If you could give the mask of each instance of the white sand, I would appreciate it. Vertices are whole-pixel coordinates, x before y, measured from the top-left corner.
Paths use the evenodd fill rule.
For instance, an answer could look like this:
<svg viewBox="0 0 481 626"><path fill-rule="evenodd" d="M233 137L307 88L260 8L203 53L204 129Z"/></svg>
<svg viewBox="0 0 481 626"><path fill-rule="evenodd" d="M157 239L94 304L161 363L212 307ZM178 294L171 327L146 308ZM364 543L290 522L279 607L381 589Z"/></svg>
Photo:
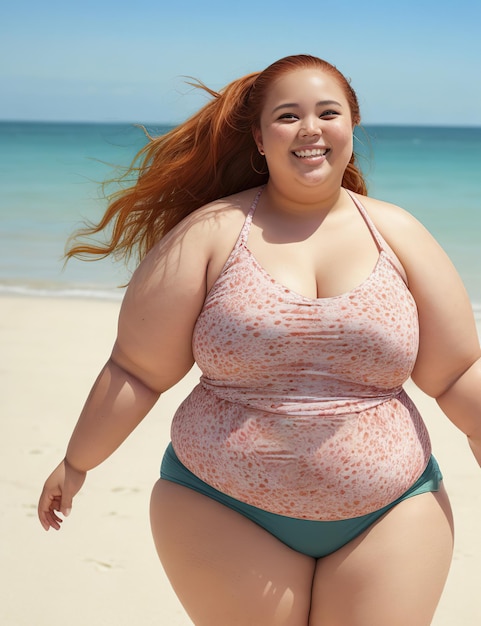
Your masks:
<svg viewBox="0 0 481 626"><path fill-rule="evenodd" d="M73 511L60 532L44 532L36 518L37 500L45 477L62 458L69 435L92 383L109 354L115 334L119 303L104 301L4 297L0 298L1 390L0 479L4 501L0 513L0 557L2 596L0 603L0 625L5 626L49 626L53 622L79 626L125 626L187 626L191 624L171 590L155 554L148 521L149 492L158 475L161 456L169 438L169 424L175 408L198 378L196 370L164 397L121 449L98 469L93 470L75 502ZM455 514L457 534L453 567L433 626L476 626L481 623L479 592L481 557L481 473L470 453L463 435L450 424L433 402L410 385L415 400L428 423L436 455L442 467Z"/></svg>

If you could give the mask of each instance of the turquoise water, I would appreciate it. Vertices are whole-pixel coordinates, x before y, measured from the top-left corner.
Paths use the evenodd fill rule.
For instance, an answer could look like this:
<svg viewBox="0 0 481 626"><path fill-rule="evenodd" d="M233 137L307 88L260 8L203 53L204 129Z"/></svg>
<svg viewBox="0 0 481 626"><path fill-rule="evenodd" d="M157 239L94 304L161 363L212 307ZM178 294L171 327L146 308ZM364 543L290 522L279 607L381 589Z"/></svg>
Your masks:
<svg viewBox="0 0 481 626"><path fill-rule="evenodd" d="M105 207L98 185L112 175L114 166L127 165L146 140L141 128L123 124L91 124L0 122L0 292L120 297L122 293L115 287L126 281L129 275L125 269L109 260L92 263L72 261L63 270L62 255L66 239L83 218L98 219ZM481 312L481 128L391 127L369 127L357 133L356 150L367 178L371 195L403 206L424 223L448 252L465 282L477 313ZM164 133L168 126L148 128L154 134Z"/></svg>

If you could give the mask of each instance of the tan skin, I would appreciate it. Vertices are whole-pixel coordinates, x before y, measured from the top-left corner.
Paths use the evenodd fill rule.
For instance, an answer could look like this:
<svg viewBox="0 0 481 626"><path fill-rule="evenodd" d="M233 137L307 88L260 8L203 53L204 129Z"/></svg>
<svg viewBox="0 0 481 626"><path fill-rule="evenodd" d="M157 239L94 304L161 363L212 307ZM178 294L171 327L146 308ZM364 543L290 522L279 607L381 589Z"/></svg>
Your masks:
<svg viewBox="0 0 481 626"><path fill-rule="evenodd" d="M293 551L257 525L224 506L180 485L159 479L152 493L151 520L156 549L174 588L196 626L429 626L446 578L452 554L452 518L445 490L412 497L393 508L368 531L330 556L317 560ZM126 294L120 315L118 335L112 354L90 394L68 446L67 457L48 478L39 502L39 518L45 529L59 528L65 514L83 483L87 471L107 458L140 422L161 394L181 379L193 364L191 345L193 328L206 294L218 276L236 240L257 190L248 190L198 210L158 244L139 267ZM277 281L307 297L330 297L353 289L371 273L379 252L357 209L340 183L352 146L352 121L345 96L335 80L316 69L286 74L273 87L254 136L269 165L271 177L261 197L247 243L257 260ZM420 349L413 377L418 386L436 399L449 418L467 435L474 455L481 464L481 353L469 300L462 284L447 256L424 228L401 208L372 199L361 198L370 216L403 265L420 315ZM322 148L317 156L301 158L294 153L305 146Z"/></svg>

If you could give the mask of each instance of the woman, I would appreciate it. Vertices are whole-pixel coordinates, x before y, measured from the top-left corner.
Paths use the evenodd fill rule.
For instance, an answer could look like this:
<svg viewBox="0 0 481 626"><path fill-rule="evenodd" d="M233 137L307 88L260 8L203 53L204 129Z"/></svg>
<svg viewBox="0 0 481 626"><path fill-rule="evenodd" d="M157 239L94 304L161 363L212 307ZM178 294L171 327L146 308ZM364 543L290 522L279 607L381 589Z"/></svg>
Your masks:
<svg viewBox="0 0 481 626"><path fill-rule="evenodd" d="M263 71L236 80L186 123L147 146L136 184L114 200L101 223L87 232L94 234L113 224L111 240L103 246L77 244L69 255L139 252L142 259L123 300L116 343L87 400L62 461L47 480L38 506L41 525L58 529L86 475L118 447L152 407L161 393L179 381L197 360L204 376L177 411L172 426L172 436L151 501L151 523L157 550L174 589L196 626L402 626L430 625L450 565L453 537L450 507L423 420L401 386L410 377L440 404L446 415L466 434L477 461L481 462L481 369L480 348L468 297L450 261L426 230L401 208L369 198L353 154L353 129L361 121L356 95L346 79L332 65L309 55L283 58Z"/></svg>

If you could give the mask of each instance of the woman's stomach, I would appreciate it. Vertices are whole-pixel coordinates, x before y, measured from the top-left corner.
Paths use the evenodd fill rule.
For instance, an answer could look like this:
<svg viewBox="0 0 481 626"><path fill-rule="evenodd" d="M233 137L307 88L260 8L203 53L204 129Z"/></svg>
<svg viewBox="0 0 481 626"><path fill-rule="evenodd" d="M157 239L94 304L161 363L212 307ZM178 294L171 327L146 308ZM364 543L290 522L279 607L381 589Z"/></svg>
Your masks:
<svg viewBox="0 0 481 626"><path fill-rule="evenodd" d="M172 443L181 462L197 476L215 488L237 499L270 512L295 518L327 521L357 517L379 509L395 500L411 487L425 469L431 453L429 435L418 411L404 391L366 410L333 415L288 415L259 410L219 398L215 393L199 384L176 411L172 425Z"/></svg>

